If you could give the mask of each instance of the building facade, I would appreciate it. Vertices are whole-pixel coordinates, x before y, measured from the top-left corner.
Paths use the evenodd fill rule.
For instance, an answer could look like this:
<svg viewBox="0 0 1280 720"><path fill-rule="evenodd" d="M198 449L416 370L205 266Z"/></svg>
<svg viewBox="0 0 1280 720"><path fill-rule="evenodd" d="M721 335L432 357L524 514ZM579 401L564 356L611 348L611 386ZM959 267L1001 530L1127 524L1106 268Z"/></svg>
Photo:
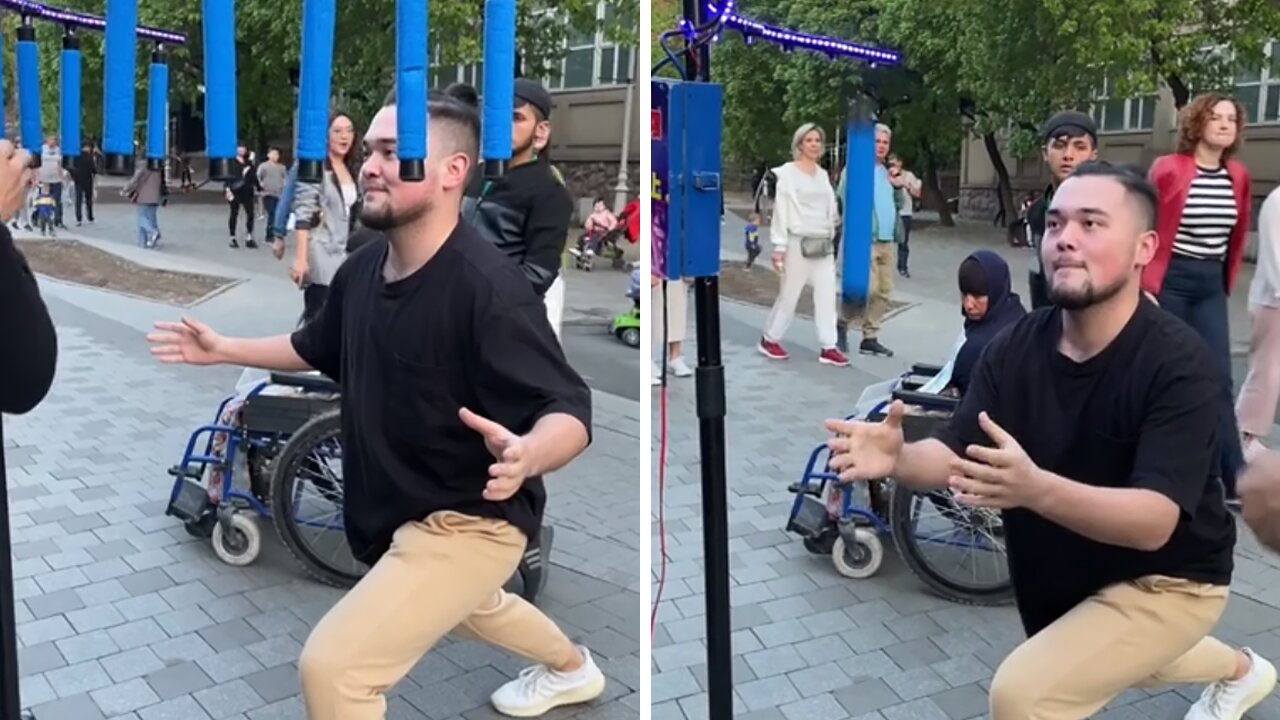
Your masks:
<svg viewBox="0 0 1280 720"><path fill-rule="evenodd" d="M1133 164L1145 169L1159 156L1175 151L1178 112L1171 91L1163 84L1158 93L1134 98L1112 98L1107 82L1090 110L1099 128L1099 157L1111 162ZM1256 221L1258 204L1280 183L1280 39L1268 46L1268 62L1258 71L1240 71L1234 78L1232 91L1246 110L1245 140L1238 158L1248 166L1252 176ZM996 171L981 138L970 138L962 148L958 203L961 216L976 219L992 219L999 210ZM1029 158L1013 158L1001 143L1002 158L1011 178L1015 204L1025 192L1043 190L1050 182L1050 176L1038 154Z"/></svg>

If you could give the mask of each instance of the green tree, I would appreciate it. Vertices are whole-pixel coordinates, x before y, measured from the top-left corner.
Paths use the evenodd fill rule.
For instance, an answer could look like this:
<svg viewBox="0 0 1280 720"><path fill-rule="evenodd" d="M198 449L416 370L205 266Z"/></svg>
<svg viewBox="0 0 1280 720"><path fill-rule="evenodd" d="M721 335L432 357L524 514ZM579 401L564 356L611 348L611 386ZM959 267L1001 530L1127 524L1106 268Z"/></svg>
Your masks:
<svg viewBox="0 0 1280 720"><path fill-rule="evenodd" d="M258 0L236 4L237 111L241 138L255 146L291 134L296 97L292 91L300 61L302 3L295 0ZM338 4L332 83L333 93L361 125L371 118L394 79L395 49L394 14L386 0L344 0ZM536 0L518 4L517 47L525 75L538 77L555 74L570 36L598 29L596 0ZM198 100L203 79L202 3L198 0L139 0L139 22L187 34L187 45L169 48L171 107ZM483 0L433 0L430 4L429 44L443 65L480 62L483 52ZM103 38L97 32L81 32L83 61L83 130L87 136L100 136L102 127ZM37 23L41 57L41 76L44 119L48 131L58 126L61 28L44 22ZM603 30L609 40L628 47L636 46L639 6L635 0L609 0ZM138 54L136 116L140 139L145 138L146 92L151 44L139 41ZM61 7L93 14L102 14L102 0L62 0ZM5 88L15 88L12 40L5 41ZM18 19L8 14L1 26L9 39Z"/></svg>

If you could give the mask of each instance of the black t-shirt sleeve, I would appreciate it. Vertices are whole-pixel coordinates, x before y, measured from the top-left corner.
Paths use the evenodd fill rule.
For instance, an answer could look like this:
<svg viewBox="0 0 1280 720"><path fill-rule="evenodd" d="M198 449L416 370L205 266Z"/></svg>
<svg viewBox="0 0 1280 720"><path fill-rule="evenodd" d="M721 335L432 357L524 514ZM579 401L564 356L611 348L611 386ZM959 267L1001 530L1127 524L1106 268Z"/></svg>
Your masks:
<svg viewBox="0 0 1280 720"><path fill-rule="evenodd" d="M0 225L0 412L19 414L30 411L44 398L52 384L56 365L57 341L55 330L47 308L40 295L36 280L23 256L18 250L7 227Z"/></svg>
<svg viewBox="0 0 1280 720"><path fill-rule="evenodd" d="M349 259L339 269L330 285L323 309L312 320L295 331L291 337L294 350L310 366L337 382L341 382L342 327L343 319L342 304L348 282L346 270L351 264Z"/></svg>
<svg viewBox="0 0 1280 720"><path fill-rule="evenodd" d="M947 423L935 433L935 437L944 443L957 455L965 456L965 449L972 444L990 445L990 439L980 426L978 419L981 412L986 411L994 416L999 398L997 378L1000 373L1012 326L998 334L983 350L967 381L967 387L957 408Z"/></svg>
<svg viewBox="0 0 1280 720"><path fill-rule="evenodd" d="M522 269L539 295L544 295L554 281L559 272L573 210L572 200L565 189L557 183L551 182L546 191L532 207L525 224L526 252L522 264Z"/></svg>
<svg viewBox="0 0 1280 720"><path fill-rule="evenodd" d="M1133 487L1152 490L1168 497L1188 516L1193 515L1211 475L1216 450L1220 389L1214 368L1204 352L1178 353L1164 361L1164 367L1156 370L1144 408L1144 419L1140 428L1131 480Z"/></svg>
<svg viewBox="0 0 1280 720"><path fill-rule="evenodd" d="M475 391L485 415L517 434L526 434L541 417L554 413L565 413L582 421L590 438L592 431L592 407L590 391L585 381L568 363L546 316L545 305L526 290L515 297L494 298L480 307L475 325L478 329L478 355L481 360Z"/></svg>

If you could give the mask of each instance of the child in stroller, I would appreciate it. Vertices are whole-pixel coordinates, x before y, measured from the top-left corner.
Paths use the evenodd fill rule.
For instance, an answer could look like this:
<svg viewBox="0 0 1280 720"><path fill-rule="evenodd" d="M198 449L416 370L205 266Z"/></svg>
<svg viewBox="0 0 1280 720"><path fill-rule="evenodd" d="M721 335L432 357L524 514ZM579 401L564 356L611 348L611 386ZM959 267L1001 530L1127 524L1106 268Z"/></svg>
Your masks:
<svg viewBox="0 0 1280 720"><path fill-rule="evenodd" d="M56 240L56 233L55 220L57 208L57 201L53 196L48 184L40 183L34 204L36 219L36 224L42 236L53 236Z"/></svg>
<svg viewBox="0 0 1280 720"><path fill-rule="evenodd" d="M622 255L617 249L618 240L627 230L625 215L621 218L614 215L606 206L604 200L597 198L594 203L593 211L584 224L584 233L579 239L577 245L571 252L575 257L578 268L587 271L592 269L594 257L610 256L617 258Z"/></svg>

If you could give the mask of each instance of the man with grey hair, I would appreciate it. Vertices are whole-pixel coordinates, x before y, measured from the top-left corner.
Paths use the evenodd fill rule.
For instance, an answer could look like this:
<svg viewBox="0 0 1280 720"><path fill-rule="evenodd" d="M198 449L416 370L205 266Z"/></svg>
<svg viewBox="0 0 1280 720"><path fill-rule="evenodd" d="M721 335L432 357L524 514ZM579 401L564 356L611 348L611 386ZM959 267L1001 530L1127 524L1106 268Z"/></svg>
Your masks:
<svg viewBox="0 0 1280 720"><path fill-rule="evenodd" d="M585 382L568 364L538 295L519 267L460 218L462 196L476 161L480 128L475 107L433 93L424 180L410 183L399 179L397 108L392 98L373 118L365 139L367 159L361 171L363 225L384 234L350 255L335 275L322 311L294 334L262 339L224 338L194 319L159 324L153 353L167 362L203 365L220 363L287 371L317 369L341 384L345 478L344 523L352 553L371 569L314 627L298 662L309 720L384 720L388 693L448 632L480 639L538 663L495 691L490 700L499 714L535 718L559 706L587 702L603 694L606 680L587 649L576 644L539 609L503 589L541 527L546 498L542 477L574 460L590 442L591 394Z"/></svg>
<svg viewBox="0 0 1280 720"><path fill-rule="evenodd" d="M867 355L892 357L894 352L880 343L878 338L884 317L888 310L894 285L895 247L902 239L903 227L901 219L902 198L891 180L886 165L891 143L892 131L886 124L878 123L875 129L875 173L871 191L873 195L871 270L867 306L860 311L860 318L863 337L858 352ZM842 200L845 196L847 169L842 173L837 193ZM838 330L842 341L844 334L844 320Z"/></svg>

